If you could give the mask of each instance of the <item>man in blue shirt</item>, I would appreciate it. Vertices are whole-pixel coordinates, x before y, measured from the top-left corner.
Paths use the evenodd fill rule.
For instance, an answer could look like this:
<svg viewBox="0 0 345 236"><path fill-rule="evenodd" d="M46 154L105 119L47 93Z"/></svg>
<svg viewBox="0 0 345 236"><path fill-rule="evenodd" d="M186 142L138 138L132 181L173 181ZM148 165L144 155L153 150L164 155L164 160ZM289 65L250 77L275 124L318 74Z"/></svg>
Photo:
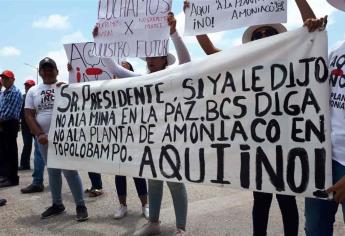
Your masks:
<svg viewBox="0 0 345 236"><path fill-rule="evenodd" d="M19 125L20 113L23 100L22 95L19 89L14 86L15 77L12 71L6 70L0 76L3 85L5 89L2 93L0 100L0 167L1 165L0 175L3 177L0 182L0 188L18 185L19 184L18 167L18 159L17 136L19 129Z"/></svg>

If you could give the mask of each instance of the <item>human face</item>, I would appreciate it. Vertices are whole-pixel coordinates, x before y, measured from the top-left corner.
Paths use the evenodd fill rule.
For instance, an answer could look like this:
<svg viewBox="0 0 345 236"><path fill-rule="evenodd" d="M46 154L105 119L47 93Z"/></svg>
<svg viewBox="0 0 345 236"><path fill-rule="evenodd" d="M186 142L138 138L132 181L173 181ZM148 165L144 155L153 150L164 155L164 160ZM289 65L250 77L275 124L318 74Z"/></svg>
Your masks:
<svg viewBox="0 0 345 236"><path fill-rule="evenodd" d="M272 36L278 34L278 32L277 30L273 28L268 26L264 26L257 29L252 33L252 36L251 41L253 41L264 38Z"/></svg>
<svg viewBox="0 0 345 236"><path fill-rule="evenodd" d="M14 83L14 79L12 78L10 78L6 76L2 76L1 78L3 86L7 89L11 87Z"/></svg>
<svg viewBox="0 0 345 236"><path fill-rule="evenodd" d="M122 61L121 63L122 67L126 68L127 70L131 70L131 67L129 63L125 61Z"/></svg>
<svg viewBox="0 0 345 236"><path fill-rule="evenodd" d="M167 65L167 57L165 56L161 57L146 57L147 67L150 73L156 72L165 69Z"/></svg>
<svg viewBox="0 0 345 236"><path fill-rule="evenodd" d="M39 73L45 85L46 84L52 84L56 82L57 80L58 70L52 66L46 65L47 66L43 66L39 71Z"/></svg>

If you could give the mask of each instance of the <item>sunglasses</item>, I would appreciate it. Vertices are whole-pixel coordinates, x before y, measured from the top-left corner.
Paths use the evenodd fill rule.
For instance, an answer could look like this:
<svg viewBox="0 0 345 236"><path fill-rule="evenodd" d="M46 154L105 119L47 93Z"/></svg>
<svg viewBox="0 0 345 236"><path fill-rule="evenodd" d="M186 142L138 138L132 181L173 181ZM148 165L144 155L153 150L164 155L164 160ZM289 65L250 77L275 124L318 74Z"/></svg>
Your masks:
<svg viewBox="0 0 345 236"><path fill-rule="evenodd" d="M274 36L272 35L277 35L278 33L279 32L275 29L271 27L266 27L264 28L260 28L256 30L252 33L251 41L252 41L260 39L267 37Z"/></svg>

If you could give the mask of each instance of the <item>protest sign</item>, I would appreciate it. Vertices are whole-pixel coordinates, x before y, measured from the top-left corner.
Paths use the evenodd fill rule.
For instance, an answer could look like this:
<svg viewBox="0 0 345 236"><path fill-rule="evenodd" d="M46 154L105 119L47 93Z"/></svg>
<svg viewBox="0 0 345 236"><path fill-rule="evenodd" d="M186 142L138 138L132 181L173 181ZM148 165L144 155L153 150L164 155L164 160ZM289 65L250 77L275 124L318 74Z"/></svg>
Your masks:
<svg viewBox="0 0 345 236"><path fill-rule="evenodd" d="M154 57L167 55L169 38L169 27L167 21L167 16L171 8L171 0L125 0L117 1L99 0L98 19L97 25L98 29L98 35L95 39L96 46L95 55L101 57L114 57L118 58L135 57Z"/></svg>
<svg viewBox="0 0 345 236"><path fill-rule="evenodd" d="M219 185L252 190L315 197L325 197L320 191L331 184L331 158L330 135L329 92L327 61L327 36L325 32L308 33L306 27L301 29L248 43L232 49L214 54L201 61L189 63L144 76L111 81L101 81L79 84L65 85L57 92L49 137L49 153L48 166L52 168L75 169L96 172L198 184Z"/></svg>
<svg viewBox="0 0 345 236"><path fill-rule="evenodd" d="M287 0L215 0L205 0L201 1L197 0L190 0L190 7L185 10L185 35L197 35L216 32L247 26L274 23L279 23L286 22L287 18Z"/></svg>
<svg viewBox="0 0 345 236"><path fill-rule="evenodd" d="M80 43L64 44L65 51L68 58L68 63L72 66L72 70L69 73L69 83L77 83L90 81L101 80L108 80L113 78L113 76L106 67L103 62L101 58L93 56L93 52L95 49L95 44L92 42L88 42L84 43Z"/></svg>

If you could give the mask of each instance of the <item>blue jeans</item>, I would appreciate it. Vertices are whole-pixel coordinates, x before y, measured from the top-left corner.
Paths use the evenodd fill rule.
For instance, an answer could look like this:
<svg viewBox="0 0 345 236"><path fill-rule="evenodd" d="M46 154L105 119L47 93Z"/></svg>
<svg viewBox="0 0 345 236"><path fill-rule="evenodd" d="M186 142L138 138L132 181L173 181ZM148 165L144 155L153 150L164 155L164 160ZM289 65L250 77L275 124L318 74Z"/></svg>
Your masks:
<svg viewBox="0 0 345 236"><path fill-rule="evenodd" d="M185 229L186 225L187 213L188 202L187 198L187 194L185 186L183 183L171 182L167 182L169 188L172 196L175 211L176 223L176 227L181 229ZM160 210L163 192L163 181L157 180L148 180L149 196L149 220L152 222L157 222L159 219Z"/></svg>
<svg viewBox="0 0 345 236"><path fill-rule="evenodd" d="M35 185L42 185L43 183L43 177L44 173L45 163L41 155L38 142L37 141L35 137L34 142L34 164L33 175L32 173L33 180L32 184Z"/></svg>
<svg viewBox="0 0 345 236"><path fill-rule="evenodd" d="M305 198L305 215L306 219L305 228L305 232L307 236L333 236L333 225L335 221L335 216L338 208L338 204L333 201L322 200L309 198ZM332 161L333 183L335 183L345 175L345 166L343 166L336 161ZM342 204L343 218L345 223L345 203Z"/></svg>
<svg viewBox="0 0 345 236"><path fill-rule="evenodd" d="M83 196L83 192L82 183L79 175L77 171L73 170L66 170L51 168L47 168L49 180L50 189L51 191L53 204L57 204L58 205L62 204L61 190L62 188L62 179L61 172L63 172L68 184L74 198L75 203L77 206L81 206L85 205ZM43 145L39 144L41 154L45 162L47 164L48 145Z"/></svg>

